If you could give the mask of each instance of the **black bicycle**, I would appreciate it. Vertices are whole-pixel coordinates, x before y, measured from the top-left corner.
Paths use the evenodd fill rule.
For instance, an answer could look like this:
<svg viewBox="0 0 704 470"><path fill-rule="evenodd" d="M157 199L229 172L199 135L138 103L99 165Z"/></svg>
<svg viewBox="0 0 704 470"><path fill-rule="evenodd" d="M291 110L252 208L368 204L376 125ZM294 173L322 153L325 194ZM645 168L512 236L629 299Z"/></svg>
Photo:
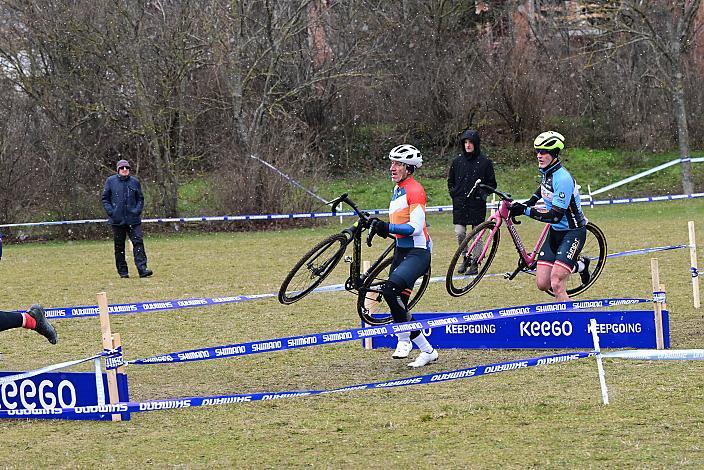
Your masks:
<svg viewBox="0 0 704 470"><path fill-rule="evenodd" d="M344 255L349 244L353 243L352 257L345 257L345 261L350 263L350 274L344 285L346 290L357 294L357 310L360 317L366 324L373 325L387 324L393 321L388 308L385 304L381 290L382 284L389 278L395 239L363 274L361 270L362 234L367 231L366 243L369 247L375 233L368 229L370 217L368 213L361 211L346 193L328 203L332 208L333 216L337 211L337 207L342 203L348 204L359 218L353 225L321 241L306 253L290 271L280 287L278 298L282 304L291 304L301 299L318 287L337 265ZM431 274L429 269L420 279L409 300L408 309L416 305L428 286Z"/></svg>

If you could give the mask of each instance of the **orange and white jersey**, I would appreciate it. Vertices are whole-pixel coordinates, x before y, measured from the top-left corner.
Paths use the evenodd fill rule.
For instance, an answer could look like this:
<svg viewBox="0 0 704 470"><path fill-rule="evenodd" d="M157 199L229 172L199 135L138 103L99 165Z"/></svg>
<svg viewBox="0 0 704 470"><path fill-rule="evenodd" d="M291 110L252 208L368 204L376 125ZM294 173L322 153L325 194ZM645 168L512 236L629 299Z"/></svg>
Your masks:
<svg viewBox="0 0 704 470"><path fill-rule="evenodd" d="M430 251L433 245L427 230L426 219L426 207L427 199L424 187L411 176L408 177L395 186L389 208L389 232L396 237L397 248L423 248Z"/></svg>

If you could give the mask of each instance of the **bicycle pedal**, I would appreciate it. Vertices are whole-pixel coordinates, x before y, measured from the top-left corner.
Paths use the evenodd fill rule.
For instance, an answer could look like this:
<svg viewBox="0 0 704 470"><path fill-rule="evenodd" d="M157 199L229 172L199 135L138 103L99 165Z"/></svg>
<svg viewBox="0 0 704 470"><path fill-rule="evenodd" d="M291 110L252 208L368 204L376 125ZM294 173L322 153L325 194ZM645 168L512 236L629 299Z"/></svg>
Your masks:
<svg viewBox="0 0 704 470"><path fill-rule="evenodd" d="M511 279L511 277L512 273L508 272L506 272L503 274L503 278L506 279Z"/></svg>
<svg viewBox="0 0 704 470"><path fill-rule="evenodd" d="M352 256L345 256L344 258L344 262L347 263L351 263L353 260Z"/></svg>

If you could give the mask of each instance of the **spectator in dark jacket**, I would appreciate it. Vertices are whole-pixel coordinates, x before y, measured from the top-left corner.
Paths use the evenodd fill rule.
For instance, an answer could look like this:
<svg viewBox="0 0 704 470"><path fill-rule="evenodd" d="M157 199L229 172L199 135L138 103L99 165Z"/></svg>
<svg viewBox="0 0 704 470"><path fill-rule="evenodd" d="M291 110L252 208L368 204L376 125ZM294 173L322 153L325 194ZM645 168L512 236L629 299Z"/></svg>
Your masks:
<svg viewBox="0 0 704 470"><path fill-rule="evenodd" d="M496 180L492 161L481 152L479 132L475 130L469 129L463 132L459 139L460 154L452 161L448 176L448 188L453 204L453 222L458 243L462 243L466 236L467 226L474 228L486 219L486 203L487 195L485 191L478 190L471 197L467 196L477 180L481 179L482 183L492 187L496 187ZM467 257L458 269L458 273L476 274L477 266L472 261L471 257ZM475 248L480 251L482 247Z"/></svg>
<svg viewBox="0 0 704 470"><path fill-rule="evenodd" d="M117 271L121 278L128 278L128 267L125 256L125 240L128 235L133 245L133 256L140 278L150 276L154 273L147 268L147 256L144 248L141 215L144 204L144 199L140 183L136 178L130 175L131 166L127 160L120 160L117 164L117 173L107 178L102 195L102 202L113 230L114 248Z"/></svg>

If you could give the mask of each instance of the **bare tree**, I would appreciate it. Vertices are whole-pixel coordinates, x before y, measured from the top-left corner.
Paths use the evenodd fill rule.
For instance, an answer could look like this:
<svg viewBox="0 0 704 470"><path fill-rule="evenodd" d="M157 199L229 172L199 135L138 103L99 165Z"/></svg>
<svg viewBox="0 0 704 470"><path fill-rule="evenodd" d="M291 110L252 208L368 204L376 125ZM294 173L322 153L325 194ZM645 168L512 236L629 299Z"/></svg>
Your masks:
<svg viewBox="0 0 704 470"><path fill-rule="evenodd" d="M676 121L680 155L683 160L681 165L683 190L686 194L693 193L693 188L690 155L690 146L687 105L685 98L685 62L688 51L692 48L696 30L702 26L695 23L701 4L701 0L623 0L619 2L608 3L601 7L609 21L604 26L600 41L602 45L601 52L615 58L620 48L633 48L640 44L647 45L649 59L646 63L647 71L646 77L652 80L668 91L671 95L674 115Z"/></svg>

